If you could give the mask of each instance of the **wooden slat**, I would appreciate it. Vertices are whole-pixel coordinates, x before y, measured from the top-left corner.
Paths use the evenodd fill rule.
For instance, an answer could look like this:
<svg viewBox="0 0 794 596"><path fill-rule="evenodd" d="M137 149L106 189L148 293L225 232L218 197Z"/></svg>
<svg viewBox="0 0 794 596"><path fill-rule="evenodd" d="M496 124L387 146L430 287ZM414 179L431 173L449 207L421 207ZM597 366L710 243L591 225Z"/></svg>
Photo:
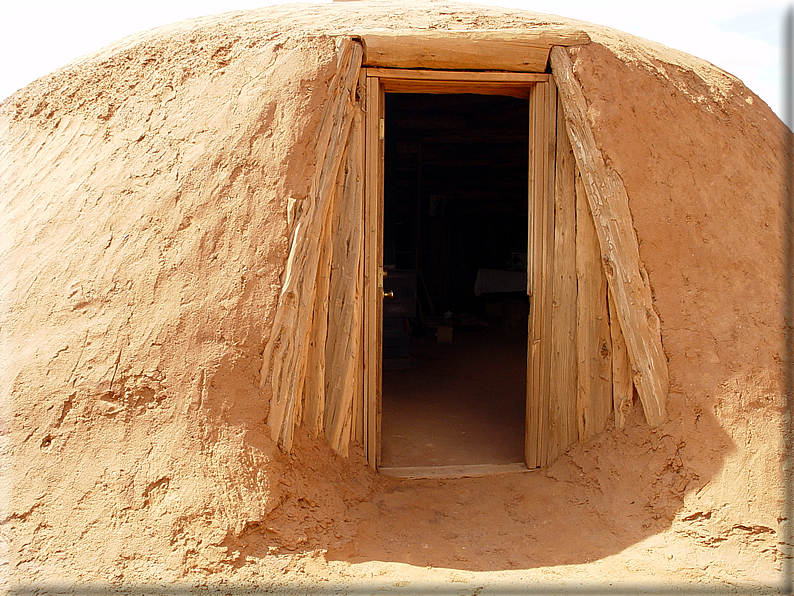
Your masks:
<svg viewBox="0 0 794 596"><path fill-rule="evenodd" d="M468 70L497 70L519 72L544 72L548 61L549 49L555 45L577 45L589 42L589 37L583 31L564 27L550 27L527 30L455 31L400 30L359 30L354 33L364 44L365 51L364 64L370 66L415 69Z"/></svg>
<svg viewBox="0 0 794 596"><path fill-rule="evenodd" d="M541 372L540 383L546 393L545 404L542 414L542 436L540 453L543 467L549 463L549 399L552 352L551 318L554 263L554 229L555 205L554 201L555 183L556 124L557 90L553 77L549 78L543 134L545 158L545 201L543 223L543 246L541 255L544 263L542 286L544 307L543 312L543 324L541 346Z"/></svg>
<svg viewBox="0 0 794 596"><path fill-rule="evenodd" d="M651 291L646 272L640 259L638 243L629 207L627 192L620 177L605 164L586 117L587 105L581 88L574 76L570 56L564 48L554 47L551 52L551 64L560 92L565 112L567 130L573 147L577 165L583 179L599 242L602 262L630 358L636 387L649 425L657 426L667 418L665 406L669 387L667 363L662 344L660 321L654 309Z"/></svg>
<svg viewBox="0 0 794 596"><path fill-rule="evenodd" d="M263 355L262 384L270 383L271 401L268 422L273 437L281 449L291 450L297 405L302 394L307 364L307 347L311 334L311 319L315 293L315 284L320 253L316 244L322 231L355 110L355 88L361 64L362 49L360 44L343 39L338 52L338 69L329 87L329 95L315 140L316 169L313 176L309 194L300 209L300 215L295 223L279 301L271 334Z"/></svg>
<svg viewBox="0 0 794 596"><path fill-rule="evenodd" d="M498 82L483 82L431 81L403 79L395 79L384 83L386 92L397 93L457 94L467 93L485 95L496 95L507 96L525 99L529 97L529 84L521 82L516 83Z"/></svg>
<svg viewBox="0 0 794 596"><path fill-rule="evenodd" d="M613 410L615 417L615 426L620 429L624 429L626 417L631 410L634 387L632 379L631 368L626 345L613 301L610 297L609 302L610 332L612 345Z"/></svg>
<svg viewBox="0 0 794 596"><path fill-rule="evenodd" d="M393 79L406 79L418 81L451 82L486 82L525 83L548 82L550 75L542 73L492 72L455 71L422 70L416 69L377 68L364 68L368 76L377 76L387 85L391 84Z"/></svg>
<svg viewBox="0 0 794 596"><path fill-rule="evenodd" d="M328 300L328 340L326 346L326 359L325 392L326 398L324 424L326 438L334 451L343 455L347 455L353 424L353 405L362 383L354 376L358 368L361 345L361 317L362 309L361 288L358 277L363 249L363 206L364 170L363 159L364 145L362 136L363 126L363 112L357 110L351 129L344 163L339 175L339 185L335 194L333 217L329 229L333 230L332 257L328 274L330 285Z"/></svg>
<svg viewBox="0 0 794 596"><path fill-rule="evenodd" d="M326 370L326 343L329 336L329 285L331 274L331 263L333 255L330 232L333 224L333 205L339 202L339 197L335 196L331 199L321 230L315 250L320 251L314 288L309 340L306 349L306 370L302 394L302 408L296 409L295 419L300 420L313 436L318 436L322 433L326 398L325 384ZM344 175L340 168L339 178ZM331 333L337 333L334 328Z"/></svg>
<svg viewBox="0 0 794 596"><path fill-rule="evenodd" d="M421 479L426 478L464 478L479 477L503 474L511 474L532 472L522 463L508 463L506 464L475 464L410 467L382 467L378 470L384 475L401 478Z"/></svg>
<svg viewBox="0 0 794 596"><path fill-rule="evenodd" d="M365 288L364 273L365 269L364 246L364 231L366 227L365 213L366 187L366 114L364 110L366 99L366 69L361 69L359 74L358 89L360 96L359 110L356 115L359 121L355 129L357 132L356 137L360 143L359 166L361 170L360 187L361 196L359 209L356 217L362 233L359 243L360 257L358 261L357 280L357 298L360 309L358 314L359 320L359 328L357 334L360 341L356 353L357 361L354 378L358 380L354 387L353 408L353 430L351 440L361 446L365 446L364 398L364 387L365 383L364 372L364 352L366 344L364 335L365 325L365 296L364 292Z"/></svg>
<svg viewBox="0 0 794 596"><path fill-rule="evenodd" d="M525 436L525 456L528 467L538 467L547 464L549 421L548 416L551 342L550 337L551 325L550 306L552 289L554 204L553 200L554 184L554 162L552 158L555 149L556 91L552 82L535 84L530 95L529 208L529 246L528 251L531 256L531 267L528 271L528 290L530 294L530 309L528 338L527 393L527 410Z"/></svg>
<svg viewBox="0 0 794 596"><path fill-rule="evenodd" d="M579 439L582 443L588 441L603 431L612 408L612 353L607 300L607 281L601 265L598 240L581 178L576 176L576 236L577 313L578 388L577 393L577 420Z"/></svg>
<svg viewBox="0 0 794 596"><path fill-rule="evenodd" d="M539 381L540 371L540 339L541 319L539 315L541 306L539 281L541 277L540 268L542 261L538 256L542 238L542 208L545 200L542 179L543 166L537 163L541 158L543 145L538 114L546 96L546 84L537 84L530 93L529 120L529 160L528 251L527 292L530 297L530 308L528 320L527 375L527 393L525 443L525 458L528 468L541 467L540 447L542 419L543 395Z"/></svg>
<svg viewBox="0 0 794 596"><path fill-rule="evenodd" d="M577 303L575 167L573 153L565 129L561 106L558 99L557 133L554 205L554 245L551 314L551 367L549 397L549 428L547 465L556 460L579 438L576 416L577 392Z"/></svg>
<svg viewBox="0 0 794 596"><path fill-rule="evenodd" d="M383 208L382 189L383 151L380 136L380 120L383 116L383 94L378 77L367 77L366 98L366 135L367 139L366 158L365 201L365 248L364 290L365 310L364 401L364 416L367 458L371 468L377 470L379 454L379 438L381 375L382 287L379 283L379 272L382 266L382 212Z"/></svg>
<svg viewBox="0 0 794 596"><path fill-rule="evenodd" d="M383 277L381 274L376 285L377 289L375 293L377 312L376 334L377 342L377 392L373 417L375 432L376 469L380 467L381 461L382 397L382 357L383 305L384 290L383 285ZM383 273L384 248L383 243L385 170L384 161L385 156L384 139L382 135L379 141L377 179L377 201L376 208L378 232L376 238L376 252L377 258L376 271ZM385 118L385 92L382 85L379 85L378 101L377 106L381 120ZM382 122L379 131L383 131Z"/></svg>

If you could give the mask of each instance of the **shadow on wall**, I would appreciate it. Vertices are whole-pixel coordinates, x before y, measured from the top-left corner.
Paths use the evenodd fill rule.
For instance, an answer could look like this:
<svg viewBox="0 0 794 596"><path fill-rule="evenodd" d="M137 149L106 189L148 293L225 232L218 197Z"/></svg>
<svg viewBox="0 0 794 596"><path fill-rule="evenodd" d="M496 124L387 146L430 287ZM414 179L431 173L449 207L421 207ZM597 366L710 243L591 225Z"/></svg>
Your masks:
<svg viewBox="0 0 794 596"><path fill-rule="evenodd" d="M649 431L639 408L634 409L623 432L612 427L588 444L578 444L549 469L479 478L404 480L379 476L367 495L346 493L343 505L323 501L321 496L340 492L339 487L323 486L322 473L313 476L312 497L300 498L298 485L294 495L266 525L279 533L255 531L229 545L246 557L260 558L277 551L284 553L327 549L326 559L350 562L381 561L473 571L493 571L588 563L614 554L668 528L682 506L684 494L703 485L716 473L731 449L730 442L713 417L708 422L702 412L697 427L703 431L703 449L710 452L709 466L700 466L697 472L685 466L684 438L671 435L664 429L683 425L668 422L661 430ZM297 460L317 459L308 452L326 451L315 444L308 450L305 436L297 445ZM314 519L313 526L297 521ZM304 477L298 483L310 483L312 478ZM290 537L290 528L302 535Z"/></svg>

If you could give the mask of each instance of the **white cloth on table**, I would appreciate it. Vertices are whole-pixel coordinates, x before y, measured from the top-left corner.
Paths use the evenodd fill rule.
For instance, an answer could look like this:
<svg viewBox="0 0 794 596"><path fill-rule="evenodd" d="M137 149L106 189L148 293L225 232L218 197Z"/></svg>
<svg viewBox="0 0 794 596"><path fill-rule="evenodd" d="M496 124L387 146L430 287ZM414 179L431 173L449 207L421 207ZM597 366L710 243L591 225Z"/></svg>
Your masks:
<svg viewBox="0 0 794 596"><path fill-rule="evenodd" d="M485 293L520 292L527 290L527 273L523 270L506 270L482 268L478 270L474 287L475 295L479 296Z"/></svg>

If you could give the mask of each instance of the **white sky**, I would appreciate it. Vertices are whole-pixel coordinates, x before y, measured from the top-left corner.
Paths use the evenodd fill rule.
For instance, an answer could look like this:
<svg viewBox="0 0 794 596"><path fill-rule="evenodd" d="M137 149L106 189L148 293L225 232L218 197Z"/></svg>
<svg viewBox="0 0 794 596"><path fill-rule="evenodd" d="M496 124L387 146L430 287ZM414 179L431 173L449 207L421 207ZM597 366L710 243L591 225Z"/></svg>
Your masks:
<svg viewBox="0 0 794 596"><path fill-rule="evenodd" d="M609 26L647 38L701 57L740 78L780 115L780 63L783 14L789 3L783 0L602 0L478 0L482 4L521 8L560 15ZM0 100L19 88L80 56L91 52L127 35L189 18L280 3L267 0L103 0L4 0L0 12Z"/></svg>

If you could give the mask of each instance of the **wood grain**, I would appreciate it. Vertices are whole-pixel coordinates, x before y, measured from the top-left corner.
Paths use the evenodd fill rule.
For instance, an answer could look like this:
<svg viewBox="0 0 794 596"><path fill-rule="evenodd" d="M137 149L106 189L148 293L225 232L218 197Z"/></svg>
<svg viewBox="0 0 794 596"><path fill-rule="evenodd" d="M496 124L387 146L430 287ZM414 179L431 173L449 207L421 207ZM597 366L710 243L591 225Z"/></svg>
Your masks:
<svg viewBox="0 0 794 596"><path fill-rule="evenodd" d="M631 410L634 389L630 362L626 345L613 301L610 297L609 302L610 332L612 341L613 410L615 417L615 426L620 429L624 429L626 417Z"/></svg>
<svg viewBox="0 0 794 596"><path fill-rule="evenodd" d="M328 324L327 363L325 381L326 402L324 424L326 439L336 452L347 455L353 424L353 405L355 400L360 397L362 384L356 377L361 355L361 322L363 309L362 288L359 280L360 264L363 254L363 206L364 174L363 113L358 109L352 127L339 187L336 194L334 214L330 227L333 232L333 254L329 272L330 282Z"/></svg>
<svg viewBox="0 0 794 596"><path fill-rule="evenodd" d="M584 31L563 27L521 31L509 30L473 31L363 30L355 31L354 35L362 41L365 49L364 64L370 66L417 69L462 70L487 70L541 73L545 71L550 48L555 45L567 46L589 43L590 39Z"/></svg>
<svg viewBox="0 0 794 596"><path fill-rule="evenodd" d="M576 417L578 365L577 338L576 222L575 165L572 149L565 130L562 108L558 99L555 167L554 218L554 245L551 314L551 366L549 396L549 445L546 465L551 464L579 439Z"/></svg>
<svg viewBox="0 0 794 596"><path fill-rule="evenodd" d="M383 288L379 273L382 267L383 163L382 140L380 136L380 121L384 111L383 91L378 77L367 77L366 94L366 133L365 202L364 206L365 224L364 302L365 308L364 335L365 339L364 376L364 433L366 440L366 453L369 466L376 471L379 463L381 368L382 300Z"/></svg>
<svg viewBox="0 0 794 596"><path fill-rule="evenodd" d="M457 83L466 82L509 83L525 83L548 82L550 75L543 73L531 73L480 71L447 71L412 69L386 68L370 68L363 69L368 76L379 77L383 83L387 85L386 90L388 91L388 86L397 80L425 81Z"/></svg>
<svg viewBox="0 0 794 596"><path fill-rule="evenodd" d="M576 417L580 442L586 442L603 431L612 408L612 353L607 298L607 281L602 268L598 240L581 179L578 175L576 181L576 235L577 318L578 381Z"/></svg>
<svg viewBox="0 0 794 596"><path fill-rule="evenodd" d="M355 89L363 51L360 44L349 40L342 40L338 52L338 69L329 86L329 99L326 103L315 140L316 169L313 175L309 195L298 208L278 305L270 338L263 353L262 382L270 384L272 394L268 422L272 436L282 450L291 450L298 402L301 398L307 371L307 348L312 332L311 321L315 296L315 285L321 252L316 245L326 218L355 110Z"/></svg>
<svg viewBox="0 0 794 596"><path fill-rule="evenodd" d="M395 79L385 82L385 91L393 93L416 93L439 94L471 94L507 96L525 99L529 97L529 85L524 82L477 82L455 81L433 81L402 79Z"/></svg>
<svg viewBox="0 0 794 596"><path fill-rule="evenodd" d="M553 157L556 144L556 91L553 82L535 84L530 95L529 188L529 247L528 292L530 296L530 308L528 338L527 393L527 408L525 438L525 455L528 468L544 466L547 460L549 424L549 390L551 335L551 320L550 311L553 263L554 191L554 162Z"/></svg>
<svg viewBox="0 0 794 596"><path fill-rule="evenodd" d="M583 179L599 242L603 269L608 279L610 295L614 302L618 320L625 339L637 389L649 425L658 427L666 418L666 400L669 388L667 361L662 346L660 321L654 309L650 284L639 254L639 248L628 201L628 195L620 177L605 164L586 117L587 105L581 88L574 76L570 56L564 48L552 48L550 59L553 72L558 83L565 112L566 125L578 167Z"/></svg>

